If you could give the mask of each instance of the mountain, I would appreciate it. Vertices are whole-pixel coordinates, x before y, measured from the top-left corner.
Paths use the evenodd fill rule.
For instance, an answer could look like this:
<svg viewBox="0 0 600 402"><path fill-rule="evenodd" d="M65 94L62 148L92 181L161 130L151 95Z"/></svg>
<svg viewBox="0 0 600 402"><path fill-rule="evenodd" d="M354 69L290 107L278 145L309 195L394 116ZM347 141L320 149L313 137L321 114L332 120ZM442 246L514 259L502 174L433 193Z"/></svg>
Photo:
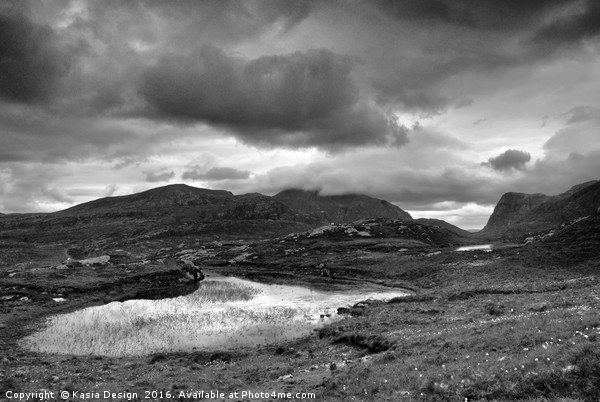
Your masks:
<svg viewBox="0 0 600 402"><path fill-rule="evenodd" d="M325 196L319 195L318 191L308 191L297 189L289 189L276 194L273 198L283 203L296 210L316 218L325 222L334 223L339 223L352 222L363 219L376 218L390 218L405 221L411 221L412 217L406 212L389 202L364 195L356 194Z"/></svg>
<svg viewBox="0 0 600 402"><path fill-rule="evenodd" d="M173 184L130 195L103 198L77 205L62 211L45 214L21 214L17 216L2 216L0 228L29 241L69 241L84 238L92 238L101 243L137 243L153 239L193 237L199 240L268 238L312 229L333 222L341 223L369 218L390 218L402 220L411 220L410 215L388 202L362 195L322 197L314 193L291 190L272 197L257 193L235 195L229 191L198 188L182 184Z"/></svg>
<svg viewBox="0 0 600 402"><path fill-rule="evenodd" d="M120 215L151 215L160 214L166 211L177 212L173 209L191 209L202 210L207 218L230 205L234 202L235 197L231 192L220 190L213 190L193 187L182 184L175 184L156 188L130 195L103 198L80 204L62 211L55 213L55 215L109 215L113 214Z"/></svg>
<svg viewBox="0 0 600 402"><path fill-rule="evenodd" d="M510 192L504 194L498 202L483 231L487 231L502 230L512 225L527 214L532 210L550 197L546 195L537 193L531 194Z"/></svg>
<svg viewBox="0 0 600 402"><path fill-rule="evenodd" d="M568 223L576 219L595 214L600 206L600 181L589 181L575 186L563 193L553 196L538 194L507 193L502 196L489 219L487 224L479 234L490 236L502 236L515 237L530 233L548 230L560 225Z"/></svg>
<svg viewBox="0 0 600 402"><path fill-rule="evenodd" d="M174 184L148 190L140 193L129 195L103 198L81 204L53 214L57 216L102 216L106 217L131 216L145 217L170 215L182 219L188 218L196 222L210 222L220 220L251 220L255 219L288 220L310 223L317 223L313 217L294 211L289 207L281 202L271 197L256 193L235 196L229 191L198 188L182 184Z"/></svg>
<svg viewBox="0 0 600 402"><path fill-rule="evenodd" d="M370 218L391 218L403 220L411 220L410 215L389 202L362 195L321 196L314 192L298 190L286 190L272 197L257 193L235 195L228 191L198 188L182 184L173 184L130 195L103 198L81 204L53 214L57 216L103 216L107 217L160 216L167 214L186 217L193 217L194 221L210 222L220 220L251 220L255 219L288 220L309 223L341 223Z"/></svg>
<svg viewBox="0 0 600 402"><path fill-rule="evenodd" d="M413 221L431 226L437 226L451 231L462 236L470 236L472 233L466 230L462 229L443 220L426 218L420 218Z"/></svg>

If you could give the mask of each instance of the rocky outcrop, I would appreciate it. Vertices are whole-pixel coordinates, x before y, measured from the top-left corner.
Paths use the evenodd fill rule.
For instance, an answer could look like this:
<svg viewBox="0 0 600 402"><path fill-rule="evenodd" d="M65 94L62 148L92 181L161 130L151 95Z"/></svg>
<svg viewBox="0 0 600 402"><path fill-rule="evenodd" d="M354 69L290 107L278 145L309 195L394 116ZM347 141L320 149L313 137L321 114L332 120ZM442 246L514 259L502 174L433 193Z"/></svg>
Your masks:
<svg viewBox="0 0 600 402"><path fill-rule="evenodd" d="M272 198L282 202L292 208L305 214L310 215L324 222L335 223L344 223L351 222L363 219L378 218L387 218L396 219L404 221L412 221L412 216L400 208L386 201L359 194L352 194L325 196L321 195L316 191L308 191L296 189L283 190Z"/></svg>

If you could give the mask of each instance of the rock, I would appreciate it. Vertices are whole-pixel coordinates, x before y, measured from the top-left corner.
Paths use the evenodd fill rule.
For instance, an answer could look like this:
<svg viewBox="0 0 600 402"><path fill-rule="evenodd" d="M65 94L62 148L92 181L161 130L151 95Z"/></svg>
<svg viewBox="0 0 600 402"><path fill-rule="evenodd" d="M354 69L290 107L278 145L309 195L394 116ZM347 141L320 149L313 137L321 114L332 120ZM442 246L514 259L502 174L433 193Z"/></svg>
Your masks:
<svg viewBox="0 0 600 402"><path fill-rule="evenodd" d="M361 362L367 364L365 363L370 363L372 361L373 357L371 356L365 356L360 359Z"/></svg>
<svg viewBox="0 0 600 402"><path fill-rule="evenodd" d="M541 312L545 311L549 308L549 304L544 302L543 303L539 303L531 306L529 309L530 311L537 312Z"/></svg>
<svg viewBox="0 0 600 402"><path fill-rule="evenodd" d="M80 260L78 262L83 265L93 265L100 264L100 265L108 263L110 259L110 255L101 255L103 256L96 257Z"/></svg>
<svg viewBox="0 0 600 402"><path fill-rule="evenodd" d="M209 361L211 362L218 361L229 362L232 360L232 356L230 353L226 352L215 352L210 356Z"/></svg>
<svg viewBox="0 0 600 402"><path fill-rule="evenodd" d="M150 364L154 364L165 360L168 358L163 354L155 354L150 358L148 362Z"/></svg>
<svg viewBox="0 0 600 402"><path fill-rule="evenodd" d="M340 315L350 315L352 312L352 310L348 308L344 307L341 307L337 309L337 314Z"/></svg>

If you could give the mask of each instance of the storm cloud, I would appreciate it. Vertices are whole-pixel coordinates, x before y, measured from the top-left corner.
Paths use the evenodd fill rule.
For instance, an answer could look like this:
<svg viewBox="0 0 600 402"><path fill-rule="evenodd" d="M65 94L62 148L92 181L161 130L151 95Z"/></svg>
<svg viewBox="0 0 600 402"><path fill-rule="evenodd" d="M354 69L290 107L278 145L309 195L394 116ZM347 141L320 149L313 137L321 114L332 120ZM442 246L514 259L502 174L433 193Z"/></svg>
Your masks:
<svg viewBox="0 0 600 402"><path fill-rule="evenodd" d="M508 171L514 169L519 170L523 170L527 162L531 161L531 155L527 152L519 150L510 149L497 156L489 159L485 164L496 170L501 171Z"/></svg>
<svg viewBox="0 0 600 402"><path fill-rule="evenodd" d="M0 9L0 96L10 101L29 103L37 103L48 99L53 93L56 88L59 79L67 72L69 67L67 55L61 51L55 33L47 26L36 24L30 21L23 15L14 12L2 14L2 9Z"/></svg>
<svg viewBox="0 0 600 402"><path fill-rule="evenodd" d="M316 49L284 55L264 56L250 61L228 55L222 49L206 46L190 56L170 55L163 56L156 65L144 74L140 93L155 109L155 118L170 118L183 121L205 123L233 130L237 138L246 143L262 146L310 147L316 146L331 150L348 146L393 144L402 145L407 139L404 129L375 105L363 99L351 75L353 60L325 49Z"/></svg>

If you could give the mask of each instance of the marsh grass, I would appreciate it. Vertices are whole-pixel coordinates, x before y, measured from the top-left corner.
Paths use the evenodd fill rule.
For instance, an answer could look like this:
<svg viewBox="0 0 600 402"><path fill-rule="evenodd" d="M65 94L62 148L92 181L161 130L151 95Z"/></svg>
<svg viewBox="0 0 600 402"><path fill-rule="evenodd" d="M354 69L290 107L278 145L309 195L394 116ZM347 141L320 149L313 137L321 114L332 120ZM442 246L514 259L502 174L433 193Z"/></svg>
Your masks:
<svg viewBox="0 0 600 402"><path fill-rule="evenodd" d="M45 329L24 339L22 345L33 351L42 352L81 355L125 356L198 349L224 349L281 342L307 334L331 319L317 320L322 310L315 307L255 306L249 303L260 294L261 290L245 285L220 281L202 283L198 291L188 296L155 301L145 300L132 300L121 303L115 302L104 306L88 308L68 314L51 317L47 320Z"/></svg>

